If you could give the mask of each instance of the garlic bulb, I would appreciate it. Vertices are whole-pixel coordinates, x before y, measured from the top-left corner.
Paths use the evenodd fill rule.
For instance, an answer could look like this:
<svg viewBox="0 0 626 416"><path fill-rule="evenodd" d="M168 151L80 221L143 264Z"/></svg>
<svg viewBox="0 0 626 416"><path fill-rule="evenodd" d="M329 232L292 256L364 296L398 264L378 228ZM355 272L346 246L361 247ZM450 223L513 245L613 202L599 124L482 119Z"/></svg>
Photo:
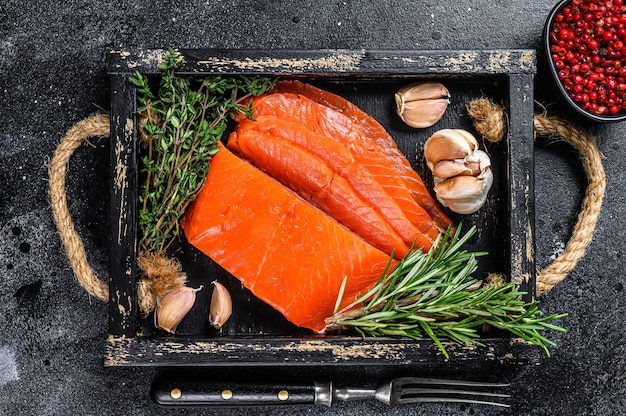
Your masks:
<svg viewBox="0 0 626 416"><path fill-rule="evenodd" d="M211 282L214 286L210 306L209 321L212 326L217 329L221 328L231 316L232 310L232 299L229 292L224 285L216 281Z"/></svg>
<svg viewBox="0 0 626 416"><path fill-rule="evenodd" d="M396 108L397 112L400 117L407 125L417 128L423 128L431 126L439 120L445 112L449 103L450 94L446 87L440 83L434 82L413 83L402 88L395 94Z"/></svg>
<svg viewBox="0 0 626 416"><path fill-rule="evenodd" d="M194 305L196 298L196 292L202 289L202 285L197 289L184 287L171 291L162 298L156 308L154 316L156 326L170 333L174 333L178 325Z"/></svg>
<svg viewBox="0 0 626 416"><path fill-rule="evenodd" d="M436 132L428 139L424 146L424 152L428 166L433 174L435 185L434 189L438 200L453 211L460 214L471 214L483 206L493 182L490 158L484 151L478 149L478 142L472 134L464 130L458 129L444 129Z"/></svg>

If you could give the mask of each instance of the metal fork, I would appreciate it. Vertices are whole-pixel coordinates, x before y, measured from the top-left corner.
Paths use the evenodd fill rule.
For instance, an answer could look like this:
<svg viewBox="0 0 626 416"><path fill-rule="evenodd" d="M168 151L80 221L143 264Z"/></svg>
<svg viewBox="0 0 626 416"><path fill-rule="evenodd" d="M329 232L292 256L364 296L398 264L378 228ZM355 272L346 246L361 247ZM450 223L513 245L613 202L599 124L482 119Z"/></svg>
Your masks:
<svg viewBox="0 0 626 416"><path fill-rule="evenodd" d="M358 388L348 387L330 388L335 399L342 401L364 400L373 398L391 406L403 404L432 402L447 403L459 403L510 407L510 405L494 400L509 398L510 394L497 393L490 390L506 387L510 384L441 379L414 377L402 377L393 379L375 388ZM332 397L327 403L329 406L332 402Z"/></svg>
<svg viewBox="0 0 626 416"><path fill-rule="evenodd" d="M459 403L507 407L511 407L502 401L511 395L492 391L509 386L505 383L495 383L414 377L402 377L393 379L375 388L345 387L335 387L332 382L292 382L288 383L266 382L244 382L181 378L177 380L169 377L163 377L152 383L151 394L154 401L163 406L207 406L216 407L267 406L304 404L314 404L330 406L336 401L350 401L375 399L392 406L404 404L433 402L446 403Z"/></svg>

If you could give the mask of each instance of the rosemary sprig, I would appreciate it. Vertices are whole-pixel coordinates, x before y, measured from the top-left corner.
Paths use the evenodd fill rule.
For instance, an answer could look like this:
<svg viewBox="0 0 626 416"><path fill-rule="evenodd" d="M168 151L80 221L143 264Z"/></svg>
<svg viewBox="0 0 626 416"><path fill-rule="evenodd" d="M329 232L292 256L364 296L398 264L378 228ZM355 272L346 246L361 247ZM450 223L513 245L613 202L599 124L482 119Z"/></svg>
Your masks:
<svg viewBox="0 0 626 416"><path fill-rule="evenodd" d="M409 254L390 272L385 272L378 282L366 293L349 305L338 311L343 291L339 294L334 315L326 320L328 333L338 329L351 328L364 337L391 336L418 339L431 338L447 359L448 354L441 340L445 338L457 343L484 346L479 340L482 328L491 327L507 331L541 348L550 356L548 347L556 344L539 333L547 329L565 332L563 328L549 322L562 318L567 314L558 314L542 317L536 300L526 304L522 299L524 292L519 292L517 283L505 281L499 276L486 284L472 277L477 268L476 256L486 256L485 252L468 252L462 248L477 230L473 227L461 237L461 225L453 235L448 232L440 236L428 253L423 253L419 250Z"/></svg>
<svg viewBox="0 0 626 416"><path fill-rule="evenodd" d="M171 48L160 66L161 76L157 94L152 92L149 78L136 71L129 81L137 87L138 112L141 116L140 131L146 150L141 160L145 180L140 196L139 224L141 232L140 249L144 251L164 253L178 235L180 218L203 184L209 169L210 160L219 151L218 143L227 128L228 121L235 113L241 113L252 119L252 108L241 105L252 96L259 95L272 89L275 81L267 77L223 76L192 77L175 74L182 64L182 58Z"/></svg>

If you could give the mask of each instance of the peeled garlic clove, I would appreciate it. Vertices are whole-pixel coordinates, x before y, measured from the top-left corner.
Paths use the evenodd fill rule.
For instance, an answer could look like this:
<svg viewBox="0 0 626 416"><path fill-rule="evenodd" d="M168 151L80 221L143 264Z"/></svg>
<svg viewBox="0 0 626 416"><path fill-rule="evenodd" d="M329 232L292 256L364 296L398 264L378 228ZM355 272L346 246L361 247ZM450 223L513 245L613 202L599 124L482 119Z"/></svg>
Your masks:
<svg viewBox="0 0 626 416"><path fill-rule="evenodd" d="M171 291L162 298L155 311L155 325L159 328L171 333L174 333L178 325L194 305L196 298L196 292L202 289L202 285L199 289L184 287Z"/></svg>
<svg viewBox="0 0 626 416"><path fill-rule="evenodd" d="M209 321L212 326L217 329L221 328L231 316L232 310L232 299L228 291L225 286L215 280L212 284L214 285L210 306Z"/></svg>
<svg viewBox="0 0 626 416"><path fill-rule="evenodd" d="M428 166L432 171L437 163L443 160L447 160L464 159L473 154L478 147L478 143L474 136L464 130L458 129L442 129L431 135L424 145L424 153Z"/></svg>
<svg viewBox="0 0 626 416"><path fill-rule="evenodd" d="M488 167L478 176L456 176L436 184L434 189L438 200L453 211L460 214L470 214L475 212L483 206L486 201L488 194L493 182L493 176L490 168Z"/></svg>
<svg viewBox="0 0 626 416"><path fill-rule="evenodd" d="M417 128L423 128L431 126L439 120L445 112L449 103L449 91L441 83L431 82L417 83L408 85L402 88L395 94L396 110L401 119L409 126Z"/></svg>

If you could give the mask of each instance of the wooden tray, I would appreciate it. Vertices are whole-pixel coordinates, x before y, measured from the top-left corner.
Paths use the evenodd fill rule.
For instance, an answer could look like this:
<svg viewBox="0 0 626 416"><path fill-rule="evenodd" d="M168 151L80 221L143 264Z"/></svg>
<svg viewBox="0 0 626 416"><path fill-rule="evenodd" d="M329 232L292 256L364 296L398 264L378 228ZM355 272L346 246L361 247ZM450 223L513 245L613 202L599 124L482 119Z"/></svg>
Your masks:
<svg viewBox="0 0 626 416"><path fill-rule="evenodd" d="M320 50L316 51L178 50L185 59L180 72L186 74L272 75L284 78L297 78L346 97L378 120L390 133L428 185L431 178L423 160L422 143L435 131L442 128L464 128L473 132L465 107L473 99L486 96L505 106L508 116L509 139L486 147L492 159L495 180L486 205L478 213L463 217L465 228L475 224L480 229L467 248L488 251L491 255L480 258L479 269L475 276L481 278L490 272L502 273L520 284L530 301L535 292L534 234L533 79L536 69L536 55L534 50L423 51ZM431 364L445 361L433 341L386 338L367 339L345 336L319 336L292 325L273 309L257 299L205 256L184 242L177 252L192 286L205 285L217 276L229 286L236 306L228 325L220 332L211 328L207 320L210 290L200 291L194 308L178 327L176 337L155 331L151 317L142 320L138 312L136 287L138 172L136 132L136 90L127 80L134 71L156 75L158 65L166 49L109 50L107 69L111 82L111 194L109 335L105 364L112 366L137 365L162 366L261 366ZM418 130L407 127L395 114L393 94L399 87L413 81L426 79L440 80L451 90L452 100L445 117L431 128ZM522 363L536 360L542 355L539 348L506 334L494 333L492 337L483 339L484 347L445 344L452 361L483 360ZM450 213L455 222L462 218Z"/></svg>

